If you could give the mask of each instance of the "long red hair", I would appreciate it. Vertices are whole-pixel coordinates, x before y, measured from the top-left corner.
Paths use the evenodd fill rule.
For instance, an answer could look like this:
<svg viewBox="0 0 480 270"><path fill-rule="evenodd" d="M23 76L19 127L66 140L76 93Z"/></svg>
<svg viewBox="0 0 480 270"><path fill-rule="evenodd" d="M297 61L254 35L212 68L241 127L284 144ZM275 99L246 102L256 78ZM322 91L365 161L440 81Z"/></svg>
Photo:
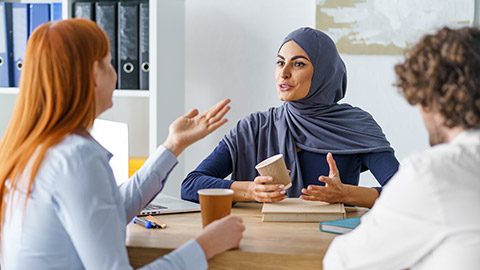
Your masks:
<svg viewBox="0 0 480 270"><path fill-rule="evenodd" d="M25 201L26 202L31 191L32 184L47 150L62 141L67 135L80 131L90 129L96 116L93 71L94 62L99 61L106 57L110 49L108 38L101 28L92 21L81 19L70 19L42 24L33 32L28 41L24 61L24 66L20 81L20 90L14 110L5 134L0 143L0 235L5 220L6 208L8 204L13 204L13 195L19 187L21 177L29 162L28 182L20 184L27 187Z"/></svg>

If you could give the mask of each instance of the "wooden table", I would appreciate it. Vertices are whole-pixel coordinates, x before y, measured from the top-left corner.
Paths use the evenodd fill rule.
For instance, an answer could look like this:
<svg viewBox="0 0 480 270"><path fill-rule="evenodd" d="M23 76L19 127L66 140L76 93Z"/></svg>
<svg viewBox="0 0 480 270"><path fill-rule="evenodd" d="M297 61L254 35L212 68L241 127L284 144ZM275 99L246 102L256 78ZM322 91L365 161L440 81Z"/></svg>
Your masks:
<svg viewBox="0 0 480 270"><path fill-rule="evenodd" d="M320 232L318 228L318 223L284 223L262 222L261 204L255 203L237 203L232 209L232 214L242 217L246 228L243 234L239 249L227 251L209 260L209 269L322 269L322 260L327 249L333 239L337 235L328 233ZM127 229L127 239L126 243L131 264L135 267L140 267L168 253L199 234L202 230L200 212L158 216L159 219L167 224L167 229L146 229L135 224L128 224ZM368 209L360 208L346 207L348 218L364 214Z"/></svg>

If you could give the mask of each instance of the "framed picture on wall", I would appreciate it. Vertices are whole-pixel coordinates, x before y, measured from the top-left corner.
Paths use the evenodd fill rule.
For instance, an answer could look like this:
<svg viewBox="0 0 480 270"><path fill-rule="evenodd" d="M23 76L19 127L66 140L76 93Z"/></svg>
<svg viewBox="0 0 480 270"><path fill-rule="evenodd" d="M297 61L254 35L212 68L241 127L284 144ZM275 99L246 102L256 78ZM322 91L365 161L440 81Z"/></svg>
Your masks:
<svg viewBox="0 0 480 270"><path fill-rule="evenodd" d="M335 42L340 53L355 54L401 55L411 44L415 44L424 34L431 33L445 26L456 28L473 25L474 21L475 0L421 0L402 0L396 1L374 0L317 0L316 13L316 28L329 34Z"/></svg>

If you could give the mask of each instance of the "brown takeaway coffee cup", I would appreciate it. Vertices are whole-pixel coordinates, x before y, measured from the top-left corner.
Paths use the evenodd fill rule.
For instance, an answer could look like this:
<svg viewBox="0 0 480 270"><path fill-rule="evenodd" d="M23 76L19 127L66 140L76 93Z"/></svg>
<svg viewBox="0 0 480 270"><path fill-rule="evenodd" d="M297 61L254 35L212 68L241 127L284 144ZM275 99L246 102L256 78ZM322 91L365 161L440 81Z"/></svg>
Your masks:
<svg viewBox="0 0 480 270"><path fill-rule="evenodd" d="M202 223L203 227L206 227L210 223L214 221L230 214L233 198L234 191L230 189L203 189L196 191L198 192L201 209Z"/></svg>
<svg viewBox="0 0 480 270"><path fill-rule="evenodd" d="M283 154L278 154L266 159L255 166L255 167L261 176L271 176L273 179L273 184L281 184L285 185L284 190L285 190L292 186L290 177L283 158Z"/></svg>

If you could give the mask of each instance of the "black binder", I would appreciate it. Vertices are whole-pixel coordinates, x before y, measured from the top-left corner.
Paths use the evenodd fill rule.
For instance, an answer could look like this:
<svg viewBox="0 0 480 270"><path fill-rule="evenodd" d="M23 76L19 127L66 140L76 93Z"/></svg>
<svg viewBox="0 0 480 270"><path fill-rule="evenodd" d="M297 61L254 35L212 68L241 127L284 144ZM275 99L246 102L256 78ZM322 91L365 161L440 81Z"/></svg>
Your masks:
<svg viewBox="0 0 480 270"><path fill-rule="evenodd" d="M93 3L91 2L76 2L74 3L73 4L73 14L75 18L86 18L84 19L94 20L95 16L94 15Z"/></svg>
<svg viewBox="0 0 480 270"><path fill-rule="evenodd" d="M140 89L145 90L149 89L149 3L140 3L140 25L139 29L140 29L139 33L140 37L139 41L140 41L139 47L140 47L139 53L140 65Z"/></svg>
<svg viewBox="0 0 480 270"><path fill-rule="evenodd" d="M118 52L119 50L118 59L118 83L119 89L139 89L139 61L138 57L139 53L138 46L138 40L139 4L134 2L118 2Z"/></svg>
<svg viewBox="0 0 480 270"><path fill-rule="evenodd" d="M115 2L95 2L95 15L96 23L104 30L108 37L110 42L110 49L112 60L112 65L118 73L117 64L117 24L116 26L117 20L117 6Z"/></svg>

